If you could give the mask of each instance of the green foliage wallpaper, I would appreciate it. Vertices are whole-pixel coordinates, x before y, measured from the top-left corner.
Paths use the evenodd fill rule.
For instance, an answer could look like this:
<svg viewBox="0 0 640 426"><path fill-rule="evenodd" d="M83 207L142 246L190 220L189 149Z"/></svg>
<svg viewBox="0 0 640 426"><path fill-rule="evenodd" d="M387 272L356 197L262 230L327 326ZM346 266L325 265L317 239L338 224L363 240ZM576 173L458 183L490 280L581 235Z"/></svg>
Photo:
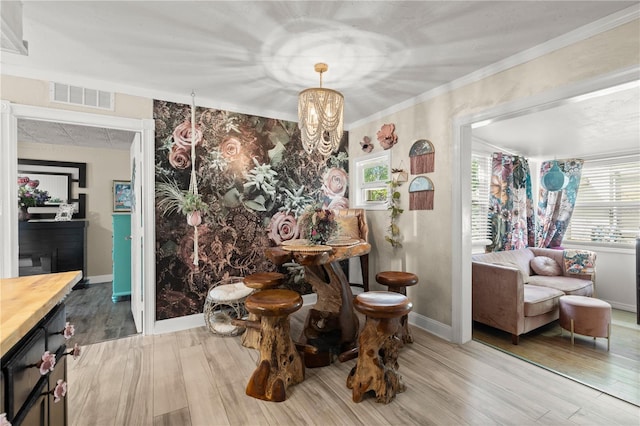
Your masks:
<svg viewBox="0 0 640 426"><path fill-rule="evenodd" d="M155 152L156 200L156 320L201 313L209 286L227 277L248 275L254 272L275 270L275 266L263 255L265 248L299 236L298 218L310 204L328 208L349 208L347 187L348 177L347 133L343 138L338 152L326 158L317 154L307 155L302 147L297 123L212 109L196 108L196 131L191 135L191 106L154 100L154 115L156 130ZM286 265L289 278L289 286L305 291L299 265ZM192 160L195 161L199 198L189 193ZM198 263L194 264L194 230L197 226ZM191 143L197 148L195 158L191 158Z"/></svg>

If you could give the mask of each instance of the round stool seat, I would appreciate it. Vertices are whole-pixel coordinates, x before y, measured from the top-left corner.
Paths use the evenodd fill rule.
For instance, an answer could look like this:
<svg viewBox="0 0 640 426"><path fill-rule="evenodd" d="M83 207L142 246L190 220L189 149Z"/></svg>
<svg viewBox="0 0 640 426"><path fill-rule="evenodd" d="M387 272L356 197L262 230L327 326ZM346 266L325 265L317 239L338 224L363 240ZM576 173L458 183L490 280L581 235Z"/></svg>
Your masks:
<svg viewBox="0 0 640 426"><path fill-rule="evenodd" d="M418 279L417 275L412 273L399 271L383 271L376 274L376 281L381 284L390 287L404 287L416 285L418 283Z"/></svg>
<svg viewBox="0 0 640 426"><path fill-rule="evenodd" d="M609 337L611 318L611 305L603 300L591 297L570 295L566 296L561 296L559 300L560 316L559 322L561 327L567 330L571 330L571 322L573 319L573 332L579 334L594 337Z"/></svg>
<svg viewBox="0 0 640 426"><path fill-rule="evenodd" d="M222 281L230 283L217 285L210 289L206 298L203 312L206 326L213 333L225 336L233 336L238 335L245 328L232 324L232 320L245 318L246 314L244 303L245 298L255 290L245 286L241 277L233 277Z"/></svg>
<svg viewBox="0 0 640 426"><path fill-rule="evenodd" d="M371 291L358 294L355 298L354 303L354 308L369 317L376 318L391 318L400 317L408 314L412 308L412 304L407 297L399 293L383 291Z"/></svg>
<svg viewBox="0 0 640 426"><path fill-rule="evenodd" d="M244 279L245 285L254 289L263 289L272 288L280 285L285 278L284 274L276 272L258 272L245 277Z"/></svg>
<svg viewBox="0 0 640 426"><path fill-rule="evenodd" d="M264 316L286 316L296 311L302 307L303 301L299 293L286 289L269 289L258 292L251 295L246 299L245 306L248 311L257 315Z"/></svg>

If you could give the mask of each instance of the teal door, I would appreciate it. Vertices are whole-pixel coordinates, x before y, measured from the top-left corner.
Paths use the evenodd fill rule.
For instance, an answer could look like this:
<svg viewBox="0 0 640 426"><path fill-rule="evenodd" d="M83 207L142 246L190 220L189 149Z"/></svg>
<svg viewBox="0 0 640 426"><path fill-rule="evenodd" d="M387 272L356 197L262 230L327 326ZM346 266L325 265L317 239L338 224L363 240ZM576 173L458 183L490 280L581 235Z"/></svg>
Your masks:
<svg viewBox="0 0 640 426"><path fill-rule="evenodd" d="M112 299L114 303L123 297L131 295L131 219L130 214L112 214L113 234L113 248L112 252L113 268L113 280Z"/></svg>

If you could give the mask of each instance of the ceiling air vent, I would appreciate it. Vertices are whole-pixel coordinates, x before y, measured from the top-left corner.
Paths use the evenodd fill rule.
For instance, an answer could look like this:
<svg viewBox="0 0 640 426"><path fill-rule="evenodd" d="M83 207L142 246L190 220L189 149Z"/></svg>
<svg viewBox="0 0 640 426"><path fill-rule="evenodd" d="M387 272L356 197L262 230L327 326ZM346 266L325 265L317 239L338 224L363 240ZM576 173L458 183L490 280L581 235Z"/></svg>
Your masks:
<svg viewBox="0 0 640 426"><path fill-rule="evenodd" d="M68 85L60 83L50 82L50 95L51 101L55 102L78 105L94 108L114 110L114 93L102 91L75 86Z"/></svg>

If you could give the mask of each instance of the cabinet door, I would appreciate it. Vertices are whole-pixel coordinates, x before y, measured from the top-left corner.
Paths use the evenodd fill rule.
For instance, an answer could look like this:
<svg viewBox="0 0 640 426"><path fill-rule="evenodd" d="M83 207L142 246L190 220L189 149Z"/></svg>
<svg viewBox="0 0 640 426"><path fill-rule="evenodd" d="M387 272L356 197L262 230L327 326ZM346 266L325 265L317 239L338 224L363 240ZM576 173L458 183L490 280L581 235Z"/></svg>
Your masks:
<svg viewBox="0 0 640 426"><path fill-rule="evenodd" d="M48 401L47 395L41 394L47 389L45 385L36 389L40 394L35 400L33 404L23 412L14 420L13 424L23 426L49 426L47 409Z"/></svg>
<svg viewBox="0 0 640 426"><path fill-rule="evenodd" d="M130 214L113 215L113 287L112 299L115 303L121 296L130 296L131 292L131 223Z"/></svg>

